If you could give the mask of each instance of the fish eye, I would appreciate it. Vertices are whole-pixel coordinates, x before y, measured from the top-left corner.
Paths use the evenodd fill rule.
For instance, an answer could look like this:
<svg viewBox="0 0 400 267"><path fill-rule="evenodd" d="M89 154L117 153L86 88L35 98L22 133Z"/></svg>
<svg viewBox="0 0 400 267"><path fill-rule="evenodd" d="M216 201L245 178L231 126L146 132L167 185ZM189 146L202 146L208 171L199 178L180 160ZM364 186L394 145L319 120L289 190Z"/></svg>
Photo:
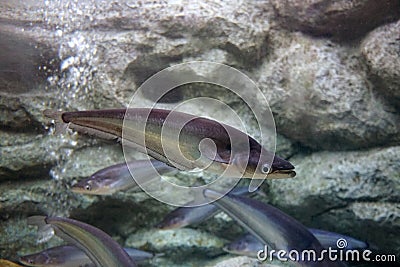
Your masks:
<svg viewBox="0 0 400 267"><path fill-rule="evenodd" d="M91 186L88 184L86 185L85 186L85 190L90 191L91 190Z"/></svg>
<svg viewBox="0 0 400 267"><path fill-rule="evenodd" d="M269 169L270 169L268 164L263 164L261 167L261 172L264 174L268 174L269 173Z"/></svg>

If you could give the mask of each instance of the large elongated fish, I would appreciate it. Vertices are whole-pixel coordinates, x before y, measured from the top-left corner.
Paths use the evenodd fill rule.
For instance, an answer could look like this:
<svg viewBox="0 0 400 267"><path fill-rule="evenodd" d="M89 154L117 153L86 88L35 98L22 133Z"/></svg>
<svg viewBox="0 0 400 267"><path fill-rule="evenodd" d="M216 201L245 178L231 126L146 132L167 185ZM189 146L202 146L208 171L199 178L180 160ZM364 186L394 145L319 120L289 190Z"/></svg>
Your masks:
<svg viewBox="0 0 400 267"><path fill-rule="evenodd" d="M117 138L138 148L143 152L158 160L183 170L204 169L211 172L220 174L226 171L225 175L235 177L246 178L264 179L269 178L288 178L296 176L291 163L273 154L262 147L254 138L235 128L213 120L180 112L160 109L134 108L131 109L122 109L100 110L69 112L56 112L47 110L43 113L48 117L67 124L74 130L103 138Z"/></svg>
<svg viewBox="0 0 400 267"><path fill-rule="evenodd" d="M207 199L215 201L214 204L220 208L234 219L261 242L270 246L270 249L286 251L287 255L294 250L301 254L304 251L313 251L319 256L323 249L321 244L311 232L303 225L295 219L276 208L272 206L254 199L230 194L224 195L218 192L208 189L204 189L204 195ZM330 261L326 256L320 261L304 259L297 261L290 261L291 266L319 266L323 267L328 266L345 266L342 262L336 262Z"/></svg>
<svg viewBox="0 0 400 267"><path fill-rule="evenodd" d="M32 225L36 225L40 228L50 225L58 236L73 245L83 250L93 263L98 267L137 267L136 263L132 260L124 249L106 233L95 227L79 221L67 218L38 216L33 216L28 218L28 223Z"/></svg>

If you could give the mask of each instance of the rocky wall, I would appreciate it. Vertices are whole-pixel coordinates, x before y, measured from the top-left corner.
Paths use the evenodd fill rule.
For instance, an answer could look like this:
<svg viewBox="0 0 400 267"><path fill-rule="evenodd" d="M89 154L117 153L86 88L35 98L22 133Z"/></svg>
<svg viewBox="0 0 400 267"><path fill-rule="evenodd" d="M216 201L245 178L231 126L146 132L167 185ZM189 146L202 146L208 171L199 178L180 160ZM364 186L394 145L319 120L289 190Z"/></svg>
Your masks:
<svg viewBox="0 0 400 267"><path fill-rule="evenodd" d="M151 227L173 208L153 200L141 192L128 192L106 197L81 196L69 191L70 185L99 169L124 160L119 144L101 141L74 133L54 134L53 124L41 114L44 109L76 110L126 107L133 93L147 78L166 67L194 60L204 60L222 63L235 67L253 79L266 97L275 119L278 134L277 154L291 159L298 173L296 179L269 181L261 187L267 195L263 198L311 227L335 231L368 241L386 253L394 253L400 258L400 133L400 73L400 1L357 0L273 1L218 1L214 0L198 1L12 1L0 2L0 257L15 260L20 255L35 251L49 244L36 245L35 229L26 226L26 217L36 214L70 216L100 227L121 243L168 253L153 265L158 266L182 266L182 262L213 266L258 266L252 260L223 255L223 243L239 234L242 229L225 216L219 216L202 225L170 232L157 232ZM201 95L212 95L228 103L246 118L251 115L237 99L214 87L187 88L171 96L171 102ZM262 99L255 99L251 102L267 112ZM208 116L206 108L193 106L193 110L204 112ZM256 137L260 134L254 130L251 134ZM114 219L124 213L120 220Z"/></svg>

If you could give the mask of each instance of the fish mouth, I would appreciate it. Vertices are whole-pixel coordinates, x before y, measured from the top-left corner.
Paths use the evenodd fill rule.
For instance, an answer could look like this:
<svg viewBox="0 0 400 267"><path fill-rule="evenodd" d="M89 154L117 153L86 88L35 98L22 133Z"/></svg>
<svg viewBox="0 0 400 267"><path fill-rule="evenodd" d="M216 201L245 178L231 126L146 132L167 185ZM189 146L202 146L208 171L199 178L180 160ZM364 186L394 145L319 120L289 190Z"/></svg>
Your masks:
<svg viewBox="0 0 400 267"><path fill-rule="evenodd" d="M273 178L277 179L286 178L292 178L296 176L296 172L292 169L288 169L290 170L275 170L271 171L268 175L268 178Z"/></svg>
<svg viewBox="0 0 400 267"><path fill-rule="evenodd" d="M75 193L89 195L100 195L100 193L98 192L93 191L95 190L85 190L85 189L80 187L76 187L72 186L70 190Z"/></svg>

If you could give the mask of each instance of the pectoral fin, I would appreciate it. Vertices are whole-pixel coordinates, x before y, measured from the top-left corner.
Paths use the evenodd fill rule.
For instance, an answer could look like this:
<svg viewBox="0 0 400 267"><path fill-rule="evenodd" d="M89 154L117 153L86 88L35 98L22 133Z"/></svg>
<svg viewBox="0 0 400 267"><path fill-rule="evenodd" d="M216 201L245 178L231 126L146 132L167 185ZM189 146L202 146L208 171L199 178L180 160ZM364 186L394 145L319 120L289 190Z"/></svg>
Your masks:
<svg viewBox="0 0 400 267"><path fill-rule="evenodd" d="M230 164L230 151L228 150L222 152L218 150L216 145L213 140L209 139L210 138L206 138L201 140L199 144L199 148L201 155L202 158L206 158L214 162L218 162L226 164Z"/></svg>
<svg viewBox="0 0 400 267"><path fill-rule="evenodd" d="M242 154L238 154L234 155L233 159L232 160L232 164L238 167L239 169L244 170L246 169L248 164L249 158L249 157L248 153L244 153Z"/></svg>

